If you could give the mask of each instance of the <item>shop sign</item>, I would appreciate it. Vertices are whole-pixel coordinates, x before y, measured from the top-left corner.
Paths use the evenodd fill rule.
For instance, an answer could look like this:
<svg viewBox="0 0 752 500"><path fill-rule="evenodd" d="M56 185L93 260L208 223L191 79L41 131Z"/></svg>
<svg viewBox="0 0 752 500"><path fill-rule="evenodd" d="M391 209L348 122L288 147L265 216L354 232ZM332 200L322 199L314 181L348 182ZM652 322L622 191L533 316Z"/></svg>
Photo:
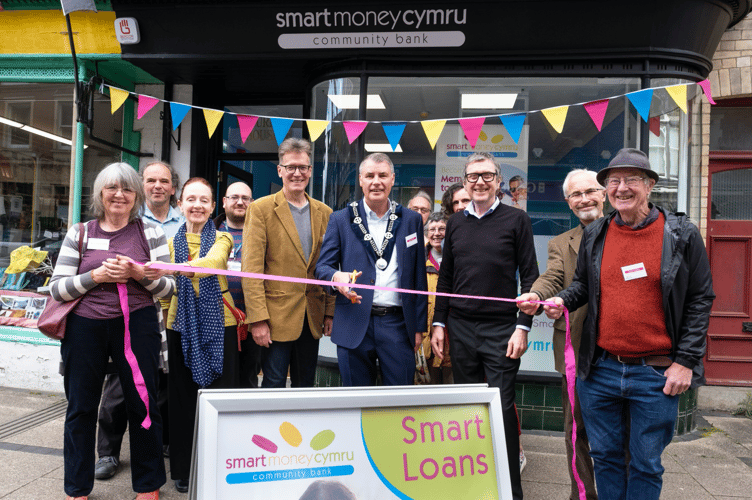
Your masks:
<svg viewBox="0 0 752 500"><path fill-rule="evenodd" d="M325 8L317 11L307 11L277 12L275 16L276 27L284 31L278 37L279 47L283 49L346 49L448 47L461 47L465 42L464 31L448 29L463 27L467 22L467 9L417 9L369 11L332 11Z"/></svg>
<svg viewBox="0 0 752 500"><path fill-rule="evenodd" d="M350 492L352 498L406 499L466 498L511 499L511 492L499 392L483 385L443 386L261 390L204 390L199 394L198 421L191 477L191 498L215 498L230 499L269 498L299 500L314 490L331 489Z"/></svg>

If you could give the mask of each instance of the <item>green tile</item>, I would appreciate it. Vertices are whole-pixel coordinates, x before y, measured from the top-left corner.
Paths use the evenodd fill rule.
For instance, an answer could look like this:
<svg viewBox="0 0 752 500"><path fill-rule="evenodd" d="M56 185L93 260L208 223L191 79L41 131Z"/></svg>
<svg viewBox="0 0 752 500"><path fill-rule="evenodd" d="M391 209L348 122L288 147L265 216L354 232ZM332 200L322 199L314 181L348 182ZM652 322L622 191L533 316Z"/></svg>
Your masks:
<svg viewBox="0 0 752 500"><path fill-rule="evenodd" d="M563 414L560 409L559 411L544 411L543 418L543 430L563 432L564 430L564 418Z"/></svg>
<svg viewBox="0 0 752 500"><path fill-rule="evenodd" d="M522 404L523 398L524 384L516 384L515 389L515 400L518 406Z"/></svg>
<svg viewBox="0 0 752 500"><path fill-rule="evenodd" d="M685 417L679 417L678 419L677 417L676 428L676 434L679 435L683 435L685 432Z"/></svg>
<svg viewBox="0 0 752 500"><path fill-rule="evenodd" d="M688 433L693 431L694 429L694 413L691 413L687 415L686 420L686 424L685 431Z"/></svg>
<svg viewBox="0 0 752 500"><path fill-rule="evenodd" d="M678 407L678 411L680 415L684 414L686 410L687 406L687 401L689 397L688 391L684 393L679 396Z"/></svg>
<svg viewBox="0 0 752 500"><path fill-rule="evenodd" d="M544 386L536 384L527 384L524 391L522 401L524 405L529 406L544 406L545 403Z"/></svg>
<svg viewBox="0 0 752 500"><path fill-rule="evenodd" d="M562 408L562 394L561 387L557 385L557 386L550 385L545 387L545 406L551 408Z"/></svg>
<svg viewBox="0 0 752 500"><path fill-rule="evenodd" d="M522 411L520 415L520 419L521 425L523 429L536 430L543 430L543 410L533 410L527 409Z"/></svg>

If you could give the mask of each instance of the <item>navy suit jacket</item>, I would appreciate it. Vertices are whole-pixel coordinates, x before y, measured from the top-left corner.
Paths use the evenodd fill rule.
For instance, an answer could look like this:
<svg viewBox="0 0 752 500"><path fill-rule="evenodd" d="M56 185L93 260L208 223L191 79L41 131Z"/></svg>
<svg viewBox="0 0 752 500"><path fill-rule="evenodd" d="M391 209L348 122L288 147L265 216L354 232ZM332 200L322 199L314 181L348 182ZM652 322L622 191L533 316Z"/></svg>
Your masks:
<svg viewBox="0 0 752 500"><path fill-rule="evenodd" d="M361 235L356 235L351 226L351 206L335 212L330 217L316 268L317 279L330 281L336 271L350 272L357 270L363 273L358 279L358 283L374 285L376 276L375 254L364 247ZM400 288L427 291L427 284L422 216L411 210L402 207L401 222L396 231L394 252L396 252ZM351 349L358 347L363 339L369 323L374 291L370 289L354 289L362 298L361 304L355 304L332 288L337 295L331 339L336 345ZM427 295L400 293L409 344L414 345L416 333L425 331L427 323ZM367 228L367 220L362 198L357 209ZM417 236L417 242L408 247L406 243L406 236Z"/></svg>

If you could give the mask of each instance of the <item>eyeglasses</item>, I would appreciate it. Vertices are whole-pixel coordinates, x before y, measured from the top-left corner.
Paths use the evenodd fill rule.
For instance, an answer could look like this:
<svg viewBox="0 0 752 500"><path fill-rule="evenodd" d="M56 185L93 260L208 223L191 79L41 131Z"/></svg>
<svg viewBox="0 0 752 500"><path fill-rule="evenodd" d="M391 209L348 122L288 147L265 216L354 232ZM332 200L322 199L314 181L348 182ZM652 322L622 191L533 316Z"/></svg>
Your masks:
<svg viewBox="0 0 752 500"><path fill-rule="evenodd" d="M442 227L432 228L428 228L426 229L426 233L440 233L438 234L445 233L446 228L443 225Z"/></svg>
<svg viewBox="0 0 752 500"><path fill-rule="evenodd" d="M229 200L233 203L237 203L237 202L242 200L243 203L248 204L252 201L252 198L249 196L231 195L233 196L226 197L224 198Z"/></svg>
<svg viewBox="0 0 752 500"><path fill-rule="evenodd" d="M481 173L469 173L465 175L465 181L472 183L476 183L481 177L484 182L490 182L495 179L497 174L494 172L483 172Z"/></svg>
<svg viewBox="0 0 752 500"><path fill-rule="evenodd" d="M567 198L572 200L577 201L584 197L590 198L595 196L595 194L601 190L596 188L592 188L582 192L575 192L570 194Z"/></svg>
<svg viewBox="0 0 752 500"><path fill-rule="evenodd" d="M293 174L297 170L298 170L303 174L304 174L310 171L312 167L312 165L279 165L284 168L288 174Z"/></svg>
<svg viewBox="0 0 752 500"><path fill-rule="evenodd" d="M429 213L431 213L431 210L432 209L423 207L424 208L418 207L413 207L415 208L407 207L414 211L418 212L422 214Z"/></svg>
<svg viewBox="0 0 752 500"><path fill-rule="evenodd" d="M616 177L609 177L606 181L606 186L609 188L616 188L620 185L622 181L629 187L635 187L645 180L645 177L639 176L635 176L626 178Z"/></svg>
<svg viewBox="0 0 752 500"><path fill-rule="evenodd" d="M123 195L131 195L135 194L135 190L127 187L122 187L115 185L107 186L104 189L105 192L111 195L115 194L119 191L123 193Z"/></svg>

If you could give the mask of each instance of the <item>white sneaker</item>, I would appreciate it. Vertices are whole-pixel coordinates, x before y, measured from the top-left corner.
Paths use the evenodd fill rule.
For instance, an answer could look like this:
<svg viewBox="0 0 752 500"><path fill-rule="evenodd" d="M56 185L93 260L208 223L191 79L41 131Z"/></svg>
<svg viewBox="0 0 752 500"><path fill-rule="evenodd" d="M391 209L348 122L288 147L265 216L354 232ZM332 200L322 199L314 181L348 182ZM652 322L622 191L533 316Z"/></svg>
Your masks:
<svg viewBox="0 0 752 500"><path fill-rule="evenodd" d="M526 458L524 452L525 451L520 451L519 458L520 469L520 473L522 473L526 465Z"/></svg>

